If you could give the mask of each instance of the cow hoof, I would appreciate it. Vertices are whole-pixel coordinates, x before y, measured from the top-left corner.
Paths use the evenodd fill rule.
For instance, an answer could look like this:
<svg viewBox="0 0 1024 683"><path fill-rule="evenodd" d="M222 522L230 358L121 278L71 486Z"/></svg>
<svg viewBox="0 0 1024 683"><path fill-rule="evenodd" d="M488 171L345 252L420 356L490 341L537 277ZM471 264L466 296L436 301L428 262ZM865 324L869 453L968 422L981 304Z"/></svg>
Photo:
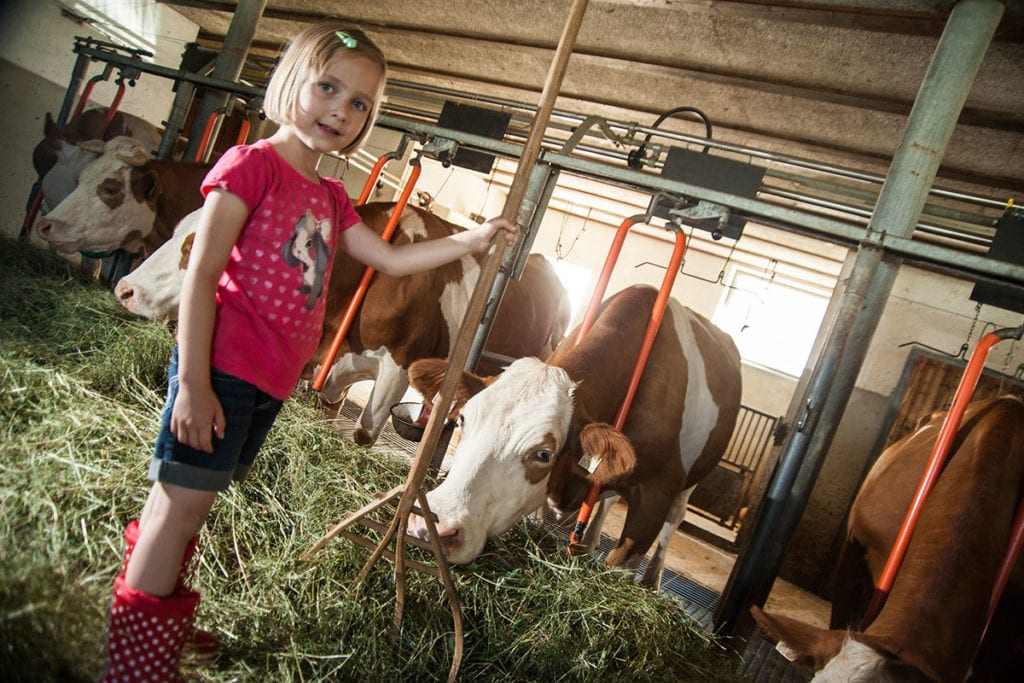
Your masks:
<svg viewBox="0 0 1024 683"><path fill-rule="evenodd" d="M353 435L353 439L356 444L362 446L371 446L374 444L375 440L368 431L362 428L355 428Z"/></svg>

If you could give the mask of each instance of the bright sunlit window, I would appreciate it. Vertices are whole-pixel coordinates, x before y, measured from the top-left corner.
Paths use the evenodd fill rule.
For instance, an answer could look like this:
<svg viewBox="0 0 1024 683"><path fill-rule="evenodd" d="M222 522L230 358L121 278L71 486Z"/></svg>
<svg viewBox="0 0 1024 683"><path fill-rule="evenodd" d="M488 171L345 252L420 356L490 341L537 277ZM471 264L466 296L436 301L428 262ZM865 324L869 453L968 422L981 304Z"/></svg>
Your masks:
<svg viewBox="0 0 1024 683"><path fill-rule="evenodd" d="M780 278L771 270L761 272L741 267L734 267L727 281L728 287L713 317L713 322L733 337L744 361L795 376L801 375L806 364L828 305L829 293Z"/></svg>

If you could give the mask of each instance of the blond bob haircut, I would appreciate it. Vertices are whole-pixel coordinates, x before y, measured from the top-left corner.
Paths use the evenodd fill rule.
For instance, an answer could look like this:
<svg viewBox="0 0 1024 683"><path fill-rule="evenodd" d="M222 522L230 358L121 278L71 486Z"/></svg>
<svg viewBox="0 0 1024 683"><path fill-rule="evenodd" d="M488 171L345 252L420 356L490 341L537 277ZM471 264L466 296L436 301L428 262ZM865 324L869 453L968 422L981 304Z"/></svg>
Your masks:
<svg viewBox="0 0 1024 683"><path fill-rule="evenodd" d="M324 71L328 63L339 54L360 55L379 65L383 74L372 104L372 109L362 130L350 146L341 150L340 154L350 154L358 149L368 136L377 117L381 105L387 72L386 59L381 51L362 31L332 20L311 25L292 38L274 71L266 88L263 109L268 118L280 125L294 122L295 110L301 88Z"/></svg>

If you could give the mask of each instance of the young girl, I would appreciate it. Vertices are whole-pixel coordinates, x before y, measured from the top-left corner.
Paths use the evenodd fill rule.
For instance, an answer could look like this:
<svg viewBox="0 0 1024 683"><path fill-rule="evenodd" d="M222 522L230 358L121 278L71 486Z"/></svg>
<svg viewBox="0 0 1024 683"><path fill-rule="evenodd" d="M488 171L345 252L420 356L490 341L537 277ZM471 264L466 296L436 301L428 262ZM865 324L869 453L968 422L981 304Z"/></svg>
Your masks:
<svg viewBox="0 0 1024 683"><path fill-rule="evenodd" d="M203 181L205 201L182 291L179 311L178 346L171 360L167 401L148 476L154 482L139 520L126 528L126 549L121 573L115 581L108 639L107 681L180 680L178 661L184 641L192 636L191 620L200 596L185 586L197 536L219 491L244 479L279 410L320 341L328 278L336 249L342 249L363 263L392 276L428 270L471 253L486 251L499 229L510 242L517 229L503 218L449 237L396 247L383 240L359 219L340 181L316 175L317 160L327 152L353 153L367 137L381 102L386 75L385 56L362 32L331 22L311 26L293 38L267 86L264 110L281 127L271 138L228 150Z"/></svg>

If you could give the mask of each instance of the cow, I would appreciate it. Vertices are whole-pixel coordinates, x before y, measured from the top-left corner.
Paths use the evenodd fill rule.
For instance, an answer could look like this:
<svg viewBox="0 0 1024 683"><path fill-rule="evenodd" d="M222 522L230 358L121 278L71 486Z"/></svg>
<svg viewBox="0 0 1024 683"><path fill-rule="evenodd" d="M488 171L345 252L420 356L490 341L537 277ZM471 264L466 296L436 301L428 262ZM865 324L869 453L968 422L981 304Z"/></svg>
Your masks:
<svg viewBox="0 0 1024 683"><path fill-rule="evenodd" d="M570 334L545 362L532 357L515 361L495 378L464 372L456 392L456 411L462 434L445 481L426 495L429 508L437 516L436 528L449 562L468 564L480 554L487 539L499 535L546 503L559 520L579 508L593 482L627 500L628 508L621 536L605 560L608 566L635 570L657 537L658 546L639 582L653 588L659 587L668 543L685 515L687 501L694 487L717 465L729 442L740 406L741 388L740 356L732 339L702 316L670 298L622 431L612 426L627 390L657 294L650 286L631 286L604 302L589 332L576 344L577 331ZM446 360L428 359L411 364L410 384L431 403L448 369ZM427 539L424 519L414 515L409 522L410 534Z"/></svg>
<svg viewBox="0 0 1024 683"><path fill-rule="evenodd" d="M352 438L366 446L375 442L387 421L391 406L400 400L408 387L407 368L412 361L434 355L447 355L459 328L477 279L483 256L475 255L430 271L398 278L376 273L321 391L330 417L334 417L350 386L361 379L375 382ZM522 278L510 281L493 323L485 351L511 359L533 354L547 357L563 337L571 315L567 293L547 260L539 254L529 255ZM196 221L192 213L175 231L174 238L116 285L115 294L126 309L149 318L176 318L178 299ZM304 375L309 378L328 350L365 268L345 253L337 254L327 288L327 315L320 346ZM392 241L399 244L451 234L462 229L419 208L405 208ZM382 234L395 204L372 203L356 208L366 225ZM480 364L497 373L499 365Z"/></svg>
<svg viewBox="0 0 1024 683"><path fill-rule="evenodd" d="M84 111L63 126L57 125L50 113L45 114L44 137L33 150L33 165L41 181L44 214L59 205L77 186L82 169L99 155L80 144L95 140L106 141L119 136L136 138L150 154L158 148L161 141L161 134L158 128L138 117L124 112L116 112L108 126L107 121L108 108L102 107Z"/></svg>
<svg viewBox="0 0 1024 683"><path fill-rule="evenodd" d="M103 153L82 170L78 187L53 210L36 223L37 233L57 252L102 252L120 249L146 257L170 237L176 224L187 214L203 204L199 186L210 165L150 159L143 144L132 138L120 136L105 142L101 149L98 142L83 143L86 148Z"/></svg>
<svg viewBox="0 0 1024 683"><path fill-rule="evenodd" d="M880 613L865 629L860 623L936 442L946 412L926 416L915 431L887 448L870 470L851 507L847 535L836 576L830 630L820 629L752 606L752 612L765 631L800 661L811 663L819 670L814 681L932 680L937 681L1019 681L1024 670L1024 563L1018 558L987 633L985 623L997 571L1008 546L1014 514L1024 490L1024 401L1010 396L976 401L968 406L951 445L946 462L922 508L902 564Z"/></svg>

